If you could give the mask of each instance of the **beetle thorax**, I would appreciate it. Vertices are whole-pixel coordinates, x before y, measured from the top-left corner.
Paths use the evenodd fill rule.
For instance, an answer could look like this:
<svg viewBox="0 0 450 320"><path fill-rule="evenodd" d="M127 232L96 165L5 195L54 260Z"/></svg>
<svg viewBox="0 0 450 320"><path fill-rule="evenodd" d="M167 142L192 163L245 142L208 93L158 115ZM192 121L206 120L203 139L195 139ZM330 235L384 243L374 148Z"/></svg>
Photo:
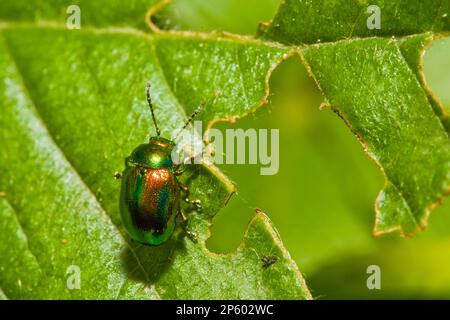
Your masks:
<svg viewBox="0 0 450 320"><path fill-rule="evenodd" d="M173 162L171 158L171 154L173 149L175 145L172 141L164 138L158 137L152 137L148 144L143 144L134 149L130 156L126 160L126 166L137 166L151 168L155 169L160 168L166 168L173 169Z"/></svg>

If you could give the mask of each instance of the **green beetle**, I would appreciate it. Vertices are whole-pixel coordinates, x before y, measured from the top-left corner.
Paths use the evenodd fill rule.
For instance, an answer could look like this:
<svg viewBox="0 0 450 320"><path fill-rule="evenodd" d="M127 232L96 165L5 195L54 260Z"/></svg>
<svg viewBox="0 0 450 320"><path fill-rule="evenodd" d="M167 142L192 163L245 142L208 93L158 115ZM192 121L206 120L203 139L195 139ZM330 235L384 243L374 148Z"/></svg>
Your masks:
<svg viewBox="0 0 450 320"><path fill-rule="evenodd" d="M149 143L140 145L133 150L130 156L125 159L125 168L122 174L115 172L115 177L122 179L120 199L120 210L123 223L131 238L141 243L156 246L162 244L170 238L175 228L177 217L181 216L184 228L188 236L195 242L197 238L195 234L186 230L187 218L180 208L180 199L183 192L183 200L194 205L197 211L201 211L201 204L199 200L190 201L189 196L189 189L176 178L183 173L179 165L174 164L171 157L172 151L176 145L174 141L180 132L185 129L188 125L200 111L204 104L203 102L194 112L172 140L161 137L161 133L156 121L150 95L150 84L147 83L147 98L157 135L150 138Z"/></svg>

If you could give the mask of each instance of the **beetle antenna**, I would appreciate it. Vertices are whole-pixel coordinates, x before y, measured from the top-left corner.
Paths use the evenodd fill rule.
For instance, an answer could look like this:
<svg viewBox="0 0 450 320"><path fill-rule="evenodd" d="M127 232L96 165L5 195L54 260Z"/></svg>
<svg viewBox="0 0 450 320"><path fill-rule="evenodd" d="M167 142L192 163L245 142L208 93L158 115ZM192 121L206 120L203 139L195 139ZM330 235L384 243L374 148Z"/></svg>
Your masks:
<svg viewBox="0 0 450 320"><path fill-rule="evenodd" d="M156 130L157 136L161 136L161 132L157 124L156 119L154 112L152 103L150 93L150 86L151 88L150 82L147 82L146 90L147 100L151 113L153 122Z"/></svg>
<svg viewBox="0 0 450 320"><path fill-rule="evenodd" d="M180 130L176 133L172 139L172 140L176 140L179 135L189 124L198 114L202 110L205 105L205 102L203 101L190 116L186 122Z"/></svg>

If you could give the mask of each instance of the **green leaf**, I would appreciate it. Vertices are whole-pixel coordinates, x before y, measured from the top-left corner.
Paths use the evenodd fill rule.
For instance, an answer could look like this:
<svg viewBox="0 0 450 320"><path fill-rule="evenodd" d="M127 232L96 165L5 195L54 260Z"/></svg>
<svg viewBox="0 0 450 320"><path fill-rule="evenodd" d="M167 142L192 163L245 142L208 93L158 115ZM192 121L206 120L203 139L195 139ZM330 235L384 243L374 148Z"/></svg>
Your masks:
<svg viewBox="0 0 450 320"><path fill-rule="evenodd" d="M380 234L398 230L404 234L409 235L425 227L430 210L450 191L450 149L448 127L448 115L440 104L429 91L422 76L421 53L425 45L432 40L437 32L450 30L449 1L353 1L335 1L319 2L286 0L281 5L271 24L262 24L259 35L264 39L292 45L325 96L325 105L330 107L342 118L359 140L370 157L381 170L386 180L385 186L378 196L376 204L376 222L374 234ZM372 14L367 12L368 5L378 5L381 11L381 29L368 30L365 20Z"/></svg>
<svg viewBox="0 0 450 320"><path fill-rule="evenodd" d="M149 78L157 85L154 91L157 110L166 131L173 130L202 99L211 99L202 119L210 126L217 120L233 120L247 114L266 102L270 72L285 58L298 54L325 94L325 103L342 116L383 171L387 182L378 202L377 234L397 229L409 234L424 226L430 207L449 190L448 115L426 86L421 69L421 51L438 32L448 30L448 2L378 2L383 14L382 30L366 30L367 2L330 1L326 3L287 0L281 6L273 24L262 26L259 41L254 38L185 32L156 32L153 36L120 26L147 30L143 18L147 8L144 2L132 1L132 10L124 14L101 1L81 2L83 32L64 30L66 2L52 1L37 5L38 11L26 1L0 3L0 19L7 22L2 24L4 40L0 49L3 77L0 93L6 116L2 114L0 134L6 151L0 155L0 191L5 190L6 196L2 204L0 228L6 241L0 248L4 260L34 271L29 281L20 273L9 270L7 281L0 277L0 286L9 298L33 296L146 298L213 297L310 297L298 271L282 247L264 215L257 213L247 231L244 241L234 256L212 255L203 244L209 233L210 219L235 190L217 169L208 165L190 171L192 178L188 179L197 196L208 206L203 214L192 213L190 225L200 236L200 244L195 246L179 234L163 249L127 244L117 211L117 185L110 181L111 173L122 168L122 160L135 145L144 141L152 131L140 84ZM81 266L84 286L81 291L66 289L66 267L71 263ZM275 252L281 259L268 269L261 268L261 257ZM18 256L14 246L22 248L27 254ZM251 239L259 241L254 252L250 246ZM234 282L223 282L223 273ZM274 277L265 277L267 272L275 272ZM251 276L241 270L256 271ZM114 249L105 252L103 245ZM81 259L72 258L75 251Z"/></svg>
<svg viewBox="0 0 450 320"><path fill-rule="evenodd" d="M446 111L427 86L423 74L422 58L424 48L436 37L440 36L438 32L450 30L450 1L409 2L399 1L334 1L318 2L289 0L282 2L272 22L262 24L259 33L260 39L289 45L285 48L287 57L297 53L325 96L324 106L329 106L342 118L359 140L370 157L381 171L386 181L384 189L379 193L376 203L376 223L373 233L377 235L397 230L406 235L410 235L426 226L430 210L440 202L444 196L450 192L450 146L449 141L450 119ZM378 5L381 15L381 29L368 29L366 21L373 12L367 9L371 5Z"/></svg>
<svg viewBox="0 0 450 320"><path fill-rule="evenodd" d="M156 0L130 0L126 2L119 0L56 0L38 1L19 0L15 1L3 1L0 5L0 21L7 22L15 22L19 21L28 22L32 22L38 24L65 24L67 19L74 11L68 9L71 5L76 5L80 8L81 18L81 26L112 27L130 27L147 30L146 17L146 13L150 7L160 1Z"/></svg>
<svg viewBox="0 0 450 320"><path fill-rule="evenodd" d="M0 137L2 141L0 190L4 191L0 223L2 242L0 246L1 262L0 286L10 298L219 298L310 298L310 294L295 264L283 247L268 218L261 211L255 214L248 227L242 243L233 255L220 255L209 252L205 246L212 218L234 192L234 187L214 166L207 164L189 169L187 179L194 197L203 201L203 213L190 212L190 229L198 234L199 242L195 244L179 232L167 243L159 247L149 247L130 242L121 224L118 203L120 185L112 179L112 173L123 168L123 160L135 146L143 142L154 132L146 104L144 87L146 80L151 80L156 113L164 135L181 126L191 108L195 108L202 98L219 90L223 92L209 104L202 118L208 122L218 117L227 117L260 103L266 94L267 78L271 69L283 56L284 50L252 40L231 37L201 36L178 37L146 34L134 30L85 28L81 31L70 31L59 25L41 26L26 24L5 24L0 45L0 69L4 80L0 86L2 109ZM81 290L68 290L66 283L71 274L67 268L73 265L78 266L81 272ZM278 255L278 262L265 269L261 259L266 255ZM222 71L233 67L237 76L231 77ZM175 68L177 64L190 66L183 70ZM203 81L207 75L216 77L211 81ZM188 81L191 85L187 86L179 81Z"/></svg>
<svg viewBox="0 0 450 320"><path fill-rule="evenodd" d="M265 23L261 25L260 32L264 38L283 43L296 45L301 44L310 44L322 42L332 42L354 38L404 36L430 32L448 31L450 27L450 19L447 15L450 11L450 4L448 0L413 1L401 0L392 1L386 0L369 1L365 0L341 0L319 1L295 0L282 1L277 13L270 24ZM381 29L368 29L367 20L374 12L369 6L377 5L380 10Z"/></svg>
<svg viewBox="0 0 450 320"><path fill-rule="evenodd" d="M450 161L449 137L439 118L434 112L422 87L406 64L396 43L386 39L368 39L335 44L323 45L318 48L305 49L303 54L314 76L320 84L323 91L334 111L339 114L357 136L369 153L370 157L380 166L387 182L377 201L377 211L376 232L387 232L399 227L407 234L425 226L429 207L438 200L449 187L448 173ZM359 73L357 78L352 77Z"/></svg>
<svg viewBox="0 0 450 320"><path fill-rule="evenodd" d="M383 184L383 179L373 162L368 160L358 141L343 123L337 120L331 109L317 110L321 97L313 80L309 79L301 63L293 57L278 67L271 78L271 103L251 116L232 124L218 124L215 128L280 128L280 172L274 176L260 176L258 167L224 166L227 174L239 189L238 197L232 197L227 205L215 219L208 245L221 252L232 250L229 234L242 229L241 225L247 218L237 214L242 207L256 204L271 214L271 218L283 236L283 242L308 278L308 284L315 296L321 299L336 298L370 299L377 298L442 298L450 295L448 276L450 256L447 252L450 209L448 201L435 209L430 217L428 228L411 238L405 239L398 237L371 237L369 232L372 222L373 200ZM426 49L423 61L427 83L449 111L449 88L450 37L434 41ZM205 12L201 2L199 10L191 8L197 15L187 17L179 8L180 0L176 0L164 12L179 12L177 16L165 16L175 26L195 27L197 21L206 21L202 30L229 30L230 23L226 24ZM367 280L366 267L372 264L379 265L382 271L382 290L367 290ZM231 21L240 13L223 10L222 14ZM254 29L245 26L245 20L238 19L244 23L237 32L247 33ZM411 55L422 61L421 52L411 47ZM268 5L266 1L261 1L260 6ZM232 243L236 243L240 240L235 236ZM422 37L404 37L410 40ZM246 2L240 5L245 7L250 4Z"/></svg>

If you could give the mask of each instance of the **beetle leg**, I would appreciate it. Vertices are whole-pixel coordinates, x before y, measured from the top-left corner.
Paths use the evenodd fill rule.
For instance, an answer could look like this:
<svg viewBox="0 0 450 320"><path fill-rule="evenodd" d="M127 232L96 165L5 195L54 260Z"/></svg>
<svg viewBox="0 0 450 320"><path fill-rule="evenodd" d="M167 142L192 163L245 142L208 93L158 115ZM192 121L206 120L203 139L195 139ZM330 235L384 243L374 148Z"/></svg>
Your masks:
<svg viewBox="0 0 450 320"><path fill-rule="evenodd" d="M185 170L185 167L183 166L178 166L174 171L174 175L177 176L179 176L183 174Z"/></svg>
<svg viewBox="0 0 450 320"><path fill-rule="evenodd" d="M178 182L179 187L181 190L182 191L186 193L189 193L189 191L188 187L184 184L180 182Z"/></svg>
<svg viewBox="0 0 450 320"><path fill-rule="evenodd" d="M182 183L180 182L178 182L180 189L184 192L184 196L183 199L186 203L194 205L196 211L201 212L202 208L201 201L197 199L195 200L190 200L189 195L190 195L190 191L188 187Z"/></svg>
<svg viewBox="0 0 450 320"><path fill-rule="evenodd" d="M180 210L180 215L182 219L182 227L187 236L189 237L192 242L197 243L198 239L197 235L193 232L188 230L188 219L186 215L183 211Z"/></svg>

